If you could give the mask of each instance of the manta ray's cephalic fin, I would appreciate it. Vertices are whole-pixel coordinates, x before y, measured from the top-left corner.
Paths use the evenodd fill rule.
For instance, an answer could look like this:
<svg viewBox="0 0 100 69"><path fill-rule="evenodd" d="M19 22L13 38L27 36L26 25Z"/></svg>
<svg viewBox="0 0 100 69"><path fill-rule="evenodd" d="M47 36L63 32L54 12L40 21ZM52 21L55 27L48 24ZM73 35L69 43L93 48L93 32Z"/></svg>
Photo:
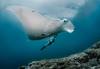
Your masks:
<svg viewBox="0 0 100 69"><path fill-rule="evenodd" d="M40 51L42 51L48 47L55 42L55 40L57 36L58 35L53 35L55 36L52 36L49 38L48 43L41 48Z"/></svg>

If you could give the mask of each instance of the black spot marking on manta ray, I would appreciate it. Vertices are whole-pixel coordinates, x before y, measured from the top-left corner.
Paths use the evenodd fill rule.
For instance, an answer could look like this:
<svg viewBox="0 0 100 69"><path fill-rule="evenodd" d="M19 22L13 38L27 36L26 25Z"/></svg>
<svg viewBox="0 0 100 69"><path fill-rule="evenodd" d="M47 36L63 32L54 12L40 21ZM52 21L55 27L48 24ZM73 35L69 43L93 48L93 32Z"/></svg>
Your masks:
<svg viewBox="0 0 100 69"><path fill-rule="evenodd" d="M40 35L45 36L47 34L42 34Z"/></svg>
<svg viewBox="0 0 100 69"><path fill-rule="evenodd" d="M46 36L46 34L44 33L42 33L41 36Z"/></svg>

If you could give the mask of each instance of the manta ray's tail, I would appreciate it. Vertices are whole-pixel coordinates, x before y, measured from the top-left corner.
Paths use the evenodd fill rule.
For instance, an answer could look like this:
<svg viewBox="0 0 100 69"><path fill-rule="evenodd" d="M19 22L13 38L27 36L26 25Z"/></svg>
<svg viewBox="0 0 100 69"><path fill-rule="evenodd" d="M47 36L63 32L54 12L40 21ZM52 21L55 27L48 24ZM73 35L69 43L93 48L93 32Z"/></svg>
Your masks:
<svg viewBox="0 0 100 69"><path fill-rule="evenodd" d="M42 51L48 47L49 45L48 46L44 46L39 50Z"/></svg>
<svg viewBox="0 0 100 69"><path fill-rule="evenodd" d="M66 32L72 33L73 32L75 28L71 21L67 19L63 19L63 21L62 30Z"/></svg>

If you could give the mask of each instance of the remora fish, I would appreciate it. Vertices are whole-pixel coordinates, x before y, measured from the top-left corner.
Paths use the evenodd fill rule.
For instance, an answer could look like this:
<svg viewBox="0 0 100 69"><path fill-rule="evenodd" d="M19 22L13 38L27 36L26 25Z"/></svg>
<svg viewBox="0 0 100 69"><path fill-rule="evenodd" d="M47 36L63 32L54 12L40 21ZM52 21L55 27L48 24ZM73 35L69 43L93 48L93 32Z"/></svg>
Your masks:
<svg viewBox="0 0 100 69"><path fill-rule="evenodd" d="M60 20L61 19L50 18L41 14L37 12L31 8L23 6L8 6L6 9L11 12L15 15L16 15L19 20L21 21L22 25L26 32L29 38L29 39L34 40L38 40L49 37L48 43L41 48L40 50L43 50L49 46L53 43L54 43L55 40L57 35L58 34L62 32L67 32L72 33L74 30L74 26L70 20L66 19Z"/></svg>

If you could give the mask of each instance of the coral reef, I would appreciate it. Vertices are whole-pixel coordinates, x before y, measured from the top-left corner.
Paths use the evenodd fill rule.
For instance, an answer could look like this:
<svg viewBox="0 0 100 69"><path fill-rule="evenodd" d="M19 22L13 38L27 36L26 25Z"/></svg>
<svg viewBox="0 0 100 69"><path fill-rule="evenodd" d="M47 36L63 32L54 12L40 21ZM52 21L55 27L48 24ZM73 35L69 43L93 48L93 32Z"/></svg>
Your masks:
<svg viewBox="0 0 100 69"><path fill-rule="evenodd" d="M92 47L85 50L83 52L68 56L68 57L61 58L55 59L51 59L38 61L34 61L30 63L26 66L21 66L20 69L100 69L100 41L92 45Z"/></svg>

